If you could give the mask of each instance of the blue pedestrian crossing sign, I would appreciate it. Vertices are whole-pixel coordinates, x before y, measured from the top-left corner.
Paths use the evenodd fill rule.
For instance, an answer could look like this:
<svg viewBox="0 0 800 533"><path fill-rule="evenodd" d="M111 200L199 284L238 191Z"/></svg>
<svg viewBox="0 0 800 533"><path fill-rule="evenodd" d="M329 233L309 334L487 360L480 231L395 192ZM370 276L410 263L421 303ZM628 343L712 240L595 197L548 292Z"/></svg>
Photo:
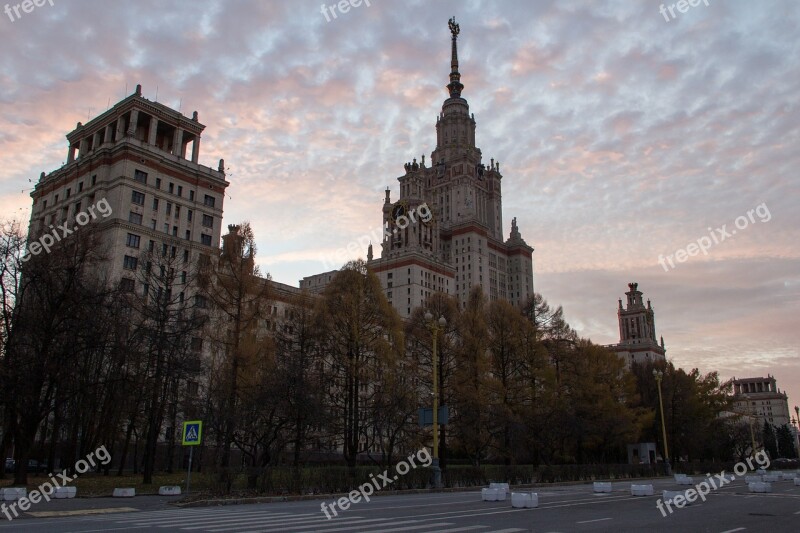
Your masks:
<svg viewBox="0 0 800 533"><path fill-rule="evenodd" d="M183 423L182 442L183 446L195 446L201 444L202 432L202 421L196 420L194 421L187 421Z"/></svg>

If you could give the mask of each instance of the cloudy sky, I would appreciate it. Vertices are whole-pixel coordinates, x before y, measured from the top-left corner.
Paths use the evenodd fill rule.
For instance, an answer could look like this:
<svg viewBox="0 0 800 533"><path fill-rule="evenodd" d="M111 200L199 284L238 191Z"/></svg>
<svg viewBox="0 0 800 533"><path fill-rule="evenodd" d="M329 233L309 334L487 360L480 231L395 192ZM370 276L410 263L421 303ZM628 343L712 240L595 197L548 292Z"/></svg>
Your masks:
<svg viewBox="0 0 800 533"><path fill-rule="evenodd" d="M140 82L145 97L199 116L205 129L200 162L213 167L224 157L231 185L224 205L226 223L250 220L257 235L260 265L278 281L297 286L299 278L326 270L325 258L380 226L383 191L389 185L395 198L404 163L434 150L435 118L444 99L449 67L448 17L455 15L461 27L460 56L464 92L478 123L477 140L485 158L499 159L504 176L504 222L507 233L515 216L525 239L535 247L535 286L552 304L563 305L568 321L583 335L601 344L617 341L616 305L633 280L656 307L656 327L676 365L740 377L774 375L790 396L790 406L800 404L800 188L798 184L800 125L800 5L795 1L710 0L681 13L661 15L658 1L436 1L372 0L326 21L319 0L243 1L144 1L54 0L18 18L0 14L0 215L28 220L30 180L59 167L67 157L66 133L132 92ZM711 243L703 255L689 243Z"/></svg>

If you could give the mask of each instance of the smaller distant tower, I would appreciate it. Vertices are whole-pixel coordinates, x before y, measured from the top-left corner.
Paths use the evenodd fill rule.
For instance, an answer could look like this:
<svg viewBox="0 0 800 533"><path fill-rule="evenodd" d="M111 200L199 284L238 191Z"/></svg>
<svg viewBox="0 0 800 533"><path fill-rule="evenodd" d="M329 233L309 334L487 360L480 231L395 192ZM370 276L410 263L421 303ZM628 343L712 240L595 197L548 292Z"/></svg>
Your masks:
<svg viewBox="0 0 800 533"><path fill-rule="evenodd" d="M629 366L633 363L643 363L665 360L665 350L663 338L658 342L655 329L654 311L648 299L645 307L642 292L638 290L638 283L628 283L629 290L626 294L627 302L624 308L621 298L618 303L618 317L620 336L619 344L607 346L625 359Z"/></svg>

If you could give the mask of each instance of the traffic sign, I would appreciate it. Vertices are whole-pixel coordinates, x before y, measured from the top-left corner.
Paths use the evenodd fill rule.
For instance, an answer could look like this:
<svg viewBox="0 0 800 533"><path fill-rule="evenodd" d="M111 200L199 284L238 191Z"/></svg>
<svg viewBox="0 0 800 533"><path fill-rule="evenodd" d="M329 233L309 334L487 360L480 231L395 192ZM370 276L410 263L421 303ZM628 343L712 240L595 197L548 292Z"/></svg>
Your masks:
<svg viewBox="0 0 800 533"><path fill-rule="evenodd" d="M433 425L433 408L420 408L418 411L418 422L420 427L429 426ZM449 420L449 410L447 406L439 406L438 415L438 424L448 424Z"/></svg>
<svg viewBox="0 0 800 533"><path fill-rule="evenodd" d="M183 446L196 446L201 444L202 434L202 421L196 420L194 421L187 421L183 423L182 442Z"/></svg>

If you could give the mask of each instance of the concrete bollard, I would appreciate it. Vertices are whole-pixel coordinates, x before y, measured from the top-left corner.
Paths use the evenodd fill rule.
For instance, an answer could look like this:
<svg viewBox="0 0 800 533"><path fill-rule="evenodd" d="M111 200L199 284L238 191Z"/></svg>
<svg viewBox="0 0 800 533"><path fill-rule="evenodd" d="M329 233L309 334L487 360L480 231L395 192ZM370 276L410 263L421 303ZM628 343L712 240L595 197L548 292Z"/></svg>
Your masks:
<svg viewBox="0 0 800 533"><path fill-rule="evenodd" d="M53 499L71 499L76 497L77 489L76 487L64 486L66 487L58 487L53 490L52 495Z"/></svg>
<svg viewBox="0 0 800 533"><path fill-rule="evenodd" d="M490 483L489 488L498 490L498 501L504 501L507 499L507 495L510 491L509 484L507 483Z"/></svg>
<svg viewBox="0 0 800 533"><path fill-rule="evenodd" d="M499 489L483 488L481 491L483 501L499 501Z"/></svg>
<svg viewBox="0 0 800 533"><path fill-rule="evenodd" d="M135 497L135 488L114 488L112 495L114 497Z"/></svg>
<svg viewBox="0 0 800 533"><path fill-rule="evenodd" d="M749 492L756 493L772 493L772 488L770 483L762 482L756 482L754 483L749 483L748 486Z"/></svg>
<svg viewBox="0 0 800 533"><path fill-rule="evenodd" d="M23 487L10 487L0 489L0 501L13 501L18 500L21 498L27 498L27 489Z"/></svg>
<svg viewBox="0 0 800 533"><path fill-rule="evenodd" d="M643 484L639 485L635 484L631 484L631 496L654 496L654 491L652 483L647 485Z"/></svg>
<svg viewBox="0 0 800 533"><path fill-rule="evenodd" d="M612 482L593 482L593 491L596 493L612 493Z"/></svg>
<svg viewBox="0 0 800 533"><path fill-rule="evenodd" d="M181 495L181 486L161 486L159 489L159 495L164 495L168 496Z"/></svg>
<svg viewBox="0 0 800 533"><path fill-rule="evenodd" d="M530 493L530 498L526 503L526 508L538 508L539 506L539 502L538 493Z"/></svg>
<svg viewBox="0 0 800 533"><path fill-rule="evenodd" d="M511 502L513 508L524 508L529 503L531 498L529 493L523 493L511 492Z"/></svg>

